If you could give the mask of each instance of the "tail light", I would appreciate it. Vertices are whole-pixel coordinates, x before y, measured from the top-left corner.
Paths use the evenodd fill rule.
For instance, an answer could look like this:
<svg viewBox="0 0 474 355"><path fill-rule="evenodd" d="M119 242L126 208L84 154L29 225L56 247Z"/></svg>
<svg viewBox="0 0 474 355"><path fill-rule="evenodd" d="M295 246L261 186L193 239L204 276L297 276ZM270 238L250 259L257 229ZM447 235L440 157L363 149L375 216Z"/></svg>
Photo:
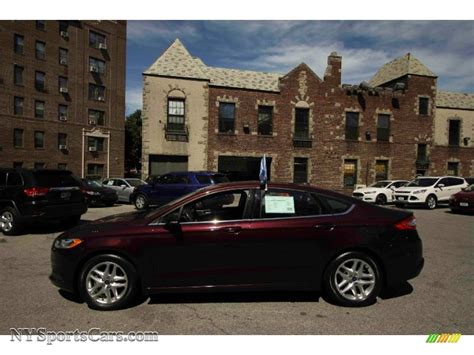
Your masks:
<svg viewBox="0 0 474 355"><path fill-rule="evenodd" d="M416 218L413 216L411 216L395 224L395 228L398 230L416 230Z"/></svg>
<svg viewBox="0 0 474 355"><path fill-rule="evenodd" d="M41 187L34 187L32 188L28 188L23 190L24 193L29 197L35 197L44 196L48 193L50 189L49 188Z"/></svg>

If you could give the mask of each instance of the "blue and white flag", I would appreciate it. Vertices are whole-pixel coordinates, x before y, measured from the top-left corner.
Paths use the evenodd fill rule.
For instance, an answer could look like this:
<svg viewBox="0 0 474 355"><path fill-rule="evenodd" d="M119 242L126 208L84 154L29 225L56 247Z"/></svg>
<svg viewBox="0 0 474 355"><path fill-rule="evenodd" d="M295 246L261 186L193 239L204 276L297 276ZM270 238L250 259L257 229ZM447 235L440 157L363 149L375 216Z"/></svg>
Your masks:
<svg viewBox="0 0 474 355"><path fill-rule="evenodd" d="M259 177L261 186L266 188L267 180L267 173L266 158L265 153L261 160L260 167Z"/></svg>

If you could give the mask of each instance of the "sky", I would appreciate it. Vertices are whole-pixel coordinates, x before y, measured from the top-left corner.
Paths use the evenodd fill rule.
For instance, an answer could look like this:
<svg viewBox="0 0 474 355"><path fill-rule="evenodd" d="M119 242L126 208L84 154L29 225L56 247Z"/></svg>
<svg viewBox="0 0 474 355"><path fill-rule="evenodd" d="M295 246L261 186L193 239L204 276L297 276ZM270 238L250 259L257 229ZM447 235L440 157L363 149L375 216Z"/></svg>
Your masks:
<svg viewBox="0 0 474 355"><path fill-rule="evenodd" d="M178 37L191 54L202 59L206 65L213 66L281 73L285 74L302 62L308 64L321 78L324 74L328 55L335 51L342 56L342 83L357 84L370 79L382 65L398 57L410 52L438 76L438 90L474 93L474 21L316 21L270 21L140 21L128 21L127 38L127 66L126 113L130 114L141 107L142 93L142 74L168 47Z"/></svg>

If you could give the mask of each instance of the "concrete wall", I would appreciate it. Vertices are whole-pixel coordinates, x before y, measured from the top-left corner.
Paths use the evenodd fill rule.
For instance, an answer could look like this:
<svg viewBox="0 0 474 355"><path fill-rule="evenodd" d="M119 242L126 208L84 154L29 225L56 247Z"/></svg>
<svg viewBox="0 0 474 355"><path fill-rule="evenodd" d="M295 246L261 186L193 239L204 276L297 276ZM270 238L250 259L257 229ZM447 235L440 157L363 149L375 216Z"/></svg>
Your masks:
<svg viewBox="0 0 474 355"><path fill-rule="evenodd" d="M207 166L207 135L208 129L207 125L208 119L208 86L206 81L189 80L143 75L143 129L142 166L143 176L147 176L149 172L149 155L175 155L188 156L188 170L205 170ZM167 122L167 105L168 97L179 97L185 99L185 121L189 134L188 142L168 141L165 136L165 126Z"/></svg>
<svg viewBox="0 0 474 355"><path fill-rule="evenodd" d="M450 119L461 120L460 133L460 145L464 148L463 137L470 137L468 147L474 147L474 111L446 108L436 108L435 120L434 121L435 129L434 140L436 145L440 145L447 146L448 144L449 125L448 123Z"/></svg>

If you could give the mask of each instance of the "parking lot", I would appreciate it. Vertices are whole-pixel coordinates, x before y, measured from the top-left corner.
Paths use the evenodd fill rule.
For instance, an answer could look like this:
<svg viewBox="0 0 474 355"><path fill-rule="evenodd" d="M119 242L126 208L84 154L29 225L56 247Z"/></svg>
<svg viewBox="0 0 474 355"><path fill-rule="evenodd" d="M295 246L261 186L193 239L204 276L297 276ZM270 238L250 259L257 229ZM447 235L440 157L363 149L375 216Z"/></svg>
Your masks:
<svg viewBox="0 0 474 355"><path fill-rule="evenodd" d="M155 330L162 334L408 334L451 333L474 334L472 311L474 307L473 286L473 260L474 216L451 214L447 208L439 208L433 211L418 209L414 210L418 223L418 229L424 244L425 267L420 276L401 287L388 293L373 306L358 309L337 307L327 302L316 293L282 292L254 293L250 294L234 293L207 295L176 295L156 296L144 300L134 307L114 312L101 312L90 310L85 304L58 291L49 281L50 266L49 259L52 241L61 232L59 226L51 225L36 228L25 235L13 237L0 237L0 334L8 334L11 327L45 327L50 330L85 330L97 327L103 330ZM135 210L131 205L118 205L110 208L92 208L83 216L83 220L93 220L107 215Z"/></svg>

